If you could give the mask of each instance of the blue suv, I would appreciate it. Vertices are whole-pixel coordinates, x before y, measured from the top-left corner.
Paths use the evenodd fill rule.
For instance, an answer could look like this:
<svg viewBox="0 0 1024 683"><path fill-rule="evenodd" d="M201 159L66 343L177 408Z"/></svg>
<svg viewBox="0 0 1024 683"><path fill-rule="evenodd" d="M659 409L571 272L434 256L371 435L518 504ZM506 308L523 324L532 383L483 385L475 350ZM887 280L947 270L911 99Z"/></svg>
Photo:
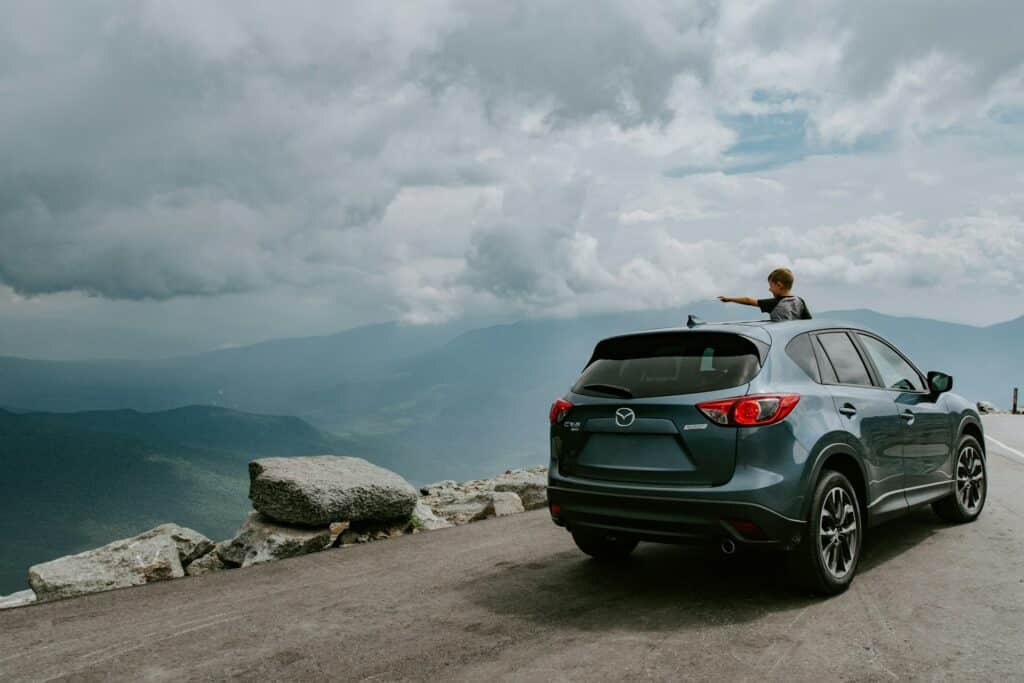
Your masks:
<svg viewBox="0 0 1024 683"><path fill-rule="evenodd" d="M981 420L971 403L951 392L953 378L941 372L923 373L892 344L871 331L850 324L803 320L786 322L690 323L685 327L652 330L601 339L574 386L550 408L549 506L553 522L568 529L580 550L600 560L626 557L640 540L671 543L713 542L729 555L741 546L784 549L799 584L818 593L843 592L856 572L866 528L928 503L945 521L970 522L980 514L986 499L986 458Z"/></svg>

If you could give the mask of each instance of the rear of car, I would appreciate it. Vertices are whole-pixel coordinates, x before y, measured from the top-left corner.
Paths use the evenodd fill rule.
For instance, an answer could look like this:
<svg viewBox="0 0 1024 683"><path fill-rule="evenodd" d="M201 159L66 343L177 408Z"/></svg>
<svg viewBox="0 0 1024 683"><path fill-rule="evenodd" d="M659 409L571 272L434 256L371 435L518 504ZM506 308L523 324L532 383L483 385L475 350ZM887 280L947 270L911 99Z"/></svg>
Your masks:
<svg viewBox="0 0 1024 683"><path fill-rule="evenodd" d="M767 429L784 419L801 401L798 392L757 392L757 378L766 370L772 339L763 326L722 325L685 330L657 330L601 340L572 390L550 407L551 462L549 472L549 499L553 521L569 529L585 552L629 552L638 540L678 543L713 541L727 551L737 542L776 544L787 541L802 523L767 504L783 477L741 461L743 456L769 448L775 453L793 450L793 431Z"/></svg>

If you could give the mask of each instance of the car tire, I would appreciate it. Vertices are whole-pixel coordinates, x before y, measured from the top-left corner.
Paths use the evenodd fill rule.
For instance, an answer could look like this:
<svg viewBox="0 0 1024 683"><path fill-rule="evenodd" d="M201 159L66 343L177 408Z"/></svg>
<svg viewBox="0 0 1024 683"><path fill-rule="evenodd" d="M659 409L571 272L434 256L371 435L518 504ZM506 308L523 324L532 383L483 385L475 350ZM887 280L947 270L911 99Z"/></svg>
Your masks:
<svg viewBox="0 0 1024 683"><path fill-rule="evenodd" d="M620 560L625 558L638 546L638 539L590 531L574 530L572 534L573 539L580 550L598 560Z"/></svg>
<svg viewBox="0 0 1024 683"><path fill-rule="evenodd" d="M973 436L965 435L959 442L954 463L954 490L952 494L932 504L933 510L943 520L954 523L965 523L974 521L980 515L987 497L987 467L983 451L978 441Z"/></svg>
<svg viewBox="0 0 1024 683"><path fill-rule="evenodd" d="M834 595L845 591L852 581L860 558L864 528L860 506L853 486L843 473L832 470L823 470L815 487L808 522L808 532L805 538L789 555L789 574L798 590L819 594Z"/></svg>

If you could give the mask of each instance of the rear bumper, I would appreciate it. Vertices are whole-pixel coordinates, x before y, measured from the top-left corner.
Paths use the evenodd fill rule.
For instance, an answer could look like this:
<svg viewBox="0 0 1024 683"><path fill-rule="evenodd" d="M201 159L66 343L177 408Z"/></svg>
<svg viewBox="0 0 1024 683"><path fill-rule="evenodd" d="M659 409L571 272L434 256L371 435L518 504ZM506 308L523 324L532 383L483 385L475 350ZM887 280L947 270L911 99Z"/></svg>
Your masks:
<svg viewBox="0 0 1024 683"><path fill-rule="evenodd" d="M693 499L683 496L646 496L639 493L599 491L552 481L548 489L549 504L557 505L558 513L551 516L554 522L571 530L577 529L609 532L633 536L641 540L665 543L696 544L715 542L727 537L744 544L787 548L799 542L806 530L806 522L789 518L758 504L733 500ZM743 525L743 521L755 524L760 534Z"/></svg>

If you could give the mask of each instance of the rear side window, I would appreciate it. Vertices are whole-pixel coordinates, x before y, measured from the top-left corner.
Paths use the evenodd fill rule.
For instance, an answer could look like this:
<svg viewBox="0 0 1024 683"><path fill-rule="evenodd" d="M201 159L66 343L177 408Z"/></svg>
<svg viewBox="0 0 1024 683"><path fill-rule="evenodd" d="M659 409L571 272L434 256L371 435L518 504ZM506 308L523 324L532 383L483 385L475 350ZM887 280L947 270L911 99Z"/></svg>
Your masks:
<svg viewBox="0 0 1024 683"><path fill-rule="evenodd" d="M865 365L852 341L846 333L841 332L819 334L818 338L825 352L827 358L835 372L839 383L846 384L873 386Z"/></svg>
<svg viewBox="0 0 1024 683"><path fill-rule="evenodd" d="M812 348L810 335L805 333L797 336L790 341L786 347L786 351L790 358L816 382L821 382L818 365Z"/></svg>
<svg viewBox="0 0 1024 683"><path fill-rule="evenodd" d="M735 387L749 382L761 368L761 350L754 341L736 334L701 332L670 332L619 337L599 342L587 366L572 389L574 393L593 396L635 398L697 393Z"/></svg>

